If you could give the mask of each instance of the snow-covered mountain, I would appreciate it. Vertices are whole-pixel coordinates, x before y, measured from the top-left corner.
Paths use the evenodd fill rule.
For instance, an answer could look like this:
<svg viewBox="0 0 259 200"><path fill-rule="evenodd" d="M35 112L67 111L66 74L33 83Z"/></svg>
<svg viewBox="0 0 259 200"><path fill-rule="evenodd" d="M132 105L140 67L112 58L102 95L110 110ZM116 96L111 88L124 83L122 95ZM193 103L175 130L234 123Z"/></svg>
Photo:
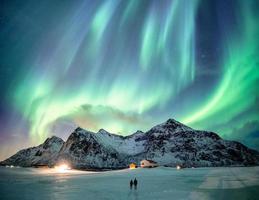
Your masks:
<svg viewBox="0 0 259 200"><path fill-rule="evenodd" d="M121 168L125 166L125 164L123 161L125 157L122 152L120 152L114 147L118 141L120 137L109 133L103 130L101 130L97 133L90 132L85 130L81 128L77 128L69 137L62 147L60 151L57 160L53 163L64 162L62 161L69 162L72 167L75 168L99 169L106 168ZM112 143L114 140L114 145Z"/></svg>
<svg viewBox="0 0 259 200"><path fill-rule="evenodd" d="M188 167L197 166L195 167L208 166L234 166L259 165L259 153L250 149L238 142L224 140L215 133L206 131L198 131L184 125L172 119L169 119L164 123L154 127L145 133L141 140L145 140L145 150L138 156L139 160L143 158L148 158L154 160L163 165L174 166L178 164Z"/></svg>
<svg viewBox="0 0 259 200"><path fill-rule="evenodd" d="M244 166L259 165L259 153L245 146L238 142L224 140L215 133L206 131L201 131L195 130L173 119L169 119L164 123L155 126L145 133L140 131L125 137L110 133L102 129L95 133L79 128L75 129L64 144L59 138L58 148L53 148L56 150L46 152L42 151L43 147L47 140L40 146L23 150L1 163L2 164L11 163L15 165L30 166L37 164L43 164L54 165L60 162L68 162L73 168L84 169L115 169L127 167L129 163L134 162L138 163L143 159L150 159L155 161L162 165L172 166L181 165L188 167L217 166ZM38 158L36 154L38 151L43 153Z"/></svg>
<svg viewBox="0 0 259 200"><path fill-rule="evenodd" d="M64 142L62 139L55 136L46 139L44 143L38 146L25 149L21 150L9 158L5 160L0 163L2 165L13 165L26 167L35 166L49 165L50 161L56 158Z"/></svg>

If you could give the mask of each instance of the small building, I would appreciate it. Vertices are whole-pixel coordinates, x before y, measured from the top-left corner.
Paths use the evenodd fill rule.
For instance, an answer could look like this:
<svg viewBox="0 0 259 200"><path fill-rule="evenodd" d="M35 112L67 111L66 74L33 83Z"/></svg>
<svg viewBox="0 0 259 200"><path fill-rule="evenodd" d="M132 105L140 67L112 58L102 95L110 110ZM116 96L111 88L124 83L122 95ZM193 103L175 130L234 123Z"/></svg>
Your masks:
<svg viewBox="0 0 259 200"><path fill-rule="evenodd" d="M158 167L158 166L157 162L153 161L154 160L150 160L144 159L146 160L142 160L140 163L140 166L143 168L149 168Z"/></svg>
<svg viewBox="0 0 259 200"><path fill-rule="evenodd" d="M129 166L130 169L134 169L137 168L137 164L135 163L131 163Z"/></svg>

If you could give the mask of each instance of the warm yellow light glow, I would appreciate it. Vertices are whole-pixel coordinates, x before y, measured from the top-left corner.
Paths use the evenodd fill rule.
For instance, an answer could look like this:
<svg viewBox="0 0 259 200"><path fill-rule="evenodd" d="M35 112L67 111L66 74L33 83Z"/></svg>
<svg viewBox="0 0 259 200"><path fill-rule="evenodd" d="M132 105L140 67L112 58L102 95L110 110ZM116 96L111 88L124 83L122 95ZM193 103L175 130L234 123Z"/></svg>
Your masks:
<svg viewBox="0 0 259 200"><path fill-rule="evenodd" d="M130 169L136 169L137 167L138 166L134 163L131 163L129 166Z"/></svg>
<svg viewBox="0 0 259 200"><path fill-rule="evenodd" d="M55 166L55 168L58 172L63 173L69 171L67 170L71 170L71 168L66 164L60 164L62 165Z"/></svg>

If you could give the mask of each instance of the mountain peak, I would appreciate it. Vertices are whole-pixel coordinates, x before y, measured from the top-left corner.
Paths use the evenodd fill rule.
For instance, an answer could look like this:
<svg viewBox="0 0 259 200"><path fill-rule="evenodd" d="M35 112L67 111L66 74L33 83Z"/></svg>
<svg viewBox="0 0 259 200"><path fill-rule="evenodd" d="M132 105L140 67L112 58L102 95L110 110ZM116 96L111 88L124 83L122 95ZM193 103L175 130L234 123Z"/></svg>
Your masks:
<svg viewBox="0 0 259 200"><path fill-rule="evenodd" d="M102 129L98 129L100 130L96 133L105 133L108 134L106 133L111 134L109 132L104 129L100 128Z"/></svg>
<svg viewBox="0 0 259 200"><path fill-rule="evenodd" d="M144 132L140 130L138 130L134 133L132 134L143 134Z"/></svg>
<svg viewBox="0 0 259 200"><path fill-rule="evenodd" d="M83 128L79 127L78 127L73 131L76 132L85 131Z"/></svg>
<svg viewBox="0 0 259 200"><path fill-rule="evenodd" d="M152 128L148 131L149 135L151 133L163 133L161 134L175 133L181 131L192 131L193 129L175 120L171 118L165 122L157 125Z"/></svg>
<svg viewBox="0 0 259 200"><path fill-rule="evenodd" d="M57 142L60 143L64 143L64 141L60 138L56 136L52 136L48 138L44 141L44 144Z"/></svg>
<svg viewBox="0 0 259 200"><path fill-rule="evenodd" d="M191 128L182 123L172 118L170 118L163 124L170 125L175 125L185 127Z"/></svg>
<svg viewBox="0 0 259 200"><path fill-rule="evenodd" d="M181 123L172 118L170 118L166 121L167 124L178 123L176 124Z"/></svg>

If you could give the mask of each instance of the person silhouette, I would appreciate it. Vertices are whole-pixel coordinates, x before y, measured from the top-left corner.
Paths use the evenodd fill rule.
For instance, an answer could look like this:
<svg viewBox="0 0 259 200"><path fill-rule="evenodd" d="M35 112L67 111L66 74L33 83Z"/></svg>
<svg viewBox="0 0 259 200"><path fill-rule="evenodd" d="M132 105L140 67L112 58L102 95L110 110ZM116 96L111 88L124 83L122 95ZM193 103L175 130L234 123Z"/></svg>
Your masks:
<svg viewBox="0 0 259 200"><path fill-rule="evenodd" d="M132 179L130 182L130 189L132 189L133 183Z"/></svg>
<svg viewBox="0 0 259 200"><path fill-rule="evenodd" d="M134 180L134 189L137 189L138 182L136 178Z"/></svg>

